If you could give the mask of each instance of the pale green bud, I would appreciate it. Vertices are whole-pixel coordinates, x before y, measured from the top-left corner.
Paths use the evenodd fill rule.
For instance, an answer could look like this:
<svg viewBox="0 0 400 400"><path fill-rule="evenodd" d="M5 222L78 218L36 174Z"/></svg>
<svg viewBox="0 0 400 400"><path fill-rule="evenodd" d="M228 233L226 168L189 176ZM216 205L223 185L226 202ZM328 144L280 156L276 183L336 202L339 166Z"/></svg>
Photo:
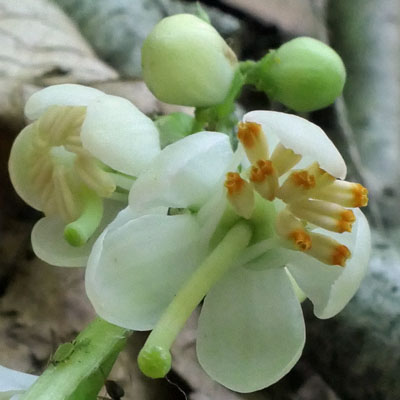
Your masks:
<svg viewBox="0 0 400 400"><path fill-rule="evenodd" d="M300 112L311 111L323 108L333 103L342 92L346 76L345 68L341 58L332 48L320 41L307 37L300 37L283 44L279 49L270 53L261 61L263 65L259 72L259 80L257 86L266 92L271 99L278 101L290 108Z"/></svg>
<svg viewBox="0 0 400 400"><path fill-rule="evenodd" d="M158 99L167 103L198 107L208 107L222 102L228 93L234 74L237 59L235 54L215 29L209 24L194 15L186 14L179 14L165 18L158 23L143 44L142 53L142 67L144 80L149 88Z"/></svg>

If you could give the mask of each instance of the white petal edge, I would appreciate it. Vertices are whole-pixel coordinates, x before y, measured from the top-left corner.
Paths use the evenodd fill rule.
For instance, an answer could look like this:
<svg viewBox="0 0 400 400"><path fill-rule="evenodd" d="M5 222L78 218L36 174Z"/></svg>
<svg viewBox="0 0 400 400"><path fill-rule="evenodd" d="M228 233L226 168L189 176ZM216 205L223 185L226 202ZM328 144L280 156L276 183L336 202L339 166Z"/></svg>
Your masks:
<svg viewBox="0 0 400 400"><path fill-rule="evenodd" d="M269 386L284 376L298 361L305 343L305 327L301 308L284 268L259 271L253 271L237 267L219 282L206 297L199 320L197 344L197 353L200 364L213 379L234 391L245 393L252 392Z"/></svg>
<svg viewBox="0 0 400 400"><path fill-rule="evenodd" d="M16 138L12 146L8 163L10 178L16 192L28 205L38 210L42 210L42 202L38 193L34 188L30 172L33 165L32 158L32 140L34 133L32 127L32 123L22 130Z"/></svg>
<svg viewBox="0 0 400 400"><path fill-rule="evenodd" d="M37 119L45 112L47 108L54 105L65 106L86 106L95 99L106 94L97 89L76 84L60 84L47 87L36 92L29 98L25 106L25 115L31 120Z"/></svg>
<svg viewBox="0 0 400 400"><path fill-rule="evenodd" d="M352 257L348 260L345 267L331 266L322 263L303 254L297 253L292 255L292 260L287 267L299 286L314 304L314 312L317 317L323 319L330 318L337 314L344 308L354 295L358 289L367 271L371 248L371 237L369 225L363 213L358 209L354 209L356 220L352 233L342 234L333 233L322 230L314 230L317 232L329 235L341 243L345 244L349 248L352 253Z"/></svg>
<svg viewBox="0 0 400 400"><path fill-rule="evenodd" d="M61 267L82 267L86 266L92 247L96 240L105 228L117 215L122 208L124 204L117 201L107 200L104 203L104 212L102 220L99 226L92 237L84 246L76 247L69 245L64 238L64 233L65 223L59 217L45 217L39 220L35 225L31 234L31 238L33 250L36 256L50 265Z"/></svg>
<svg viewBox="0 0 400 400"><path fill-rule="evenodd" d="M81 138L83 146L92 154L106 164L119 171L130 175L137 176L146 168L161 151L158 131L152 120L145 115L126 99L116 96L106 95L96 99L88 104L86 115L81 131Z"/></svg>
<svg viewBox="0 0 400 400"><path fill-rule="evenodd" d="M9 399L15 394L25 391L36 381L37 377L33 375L14 370L1 366L0 367L0 400L4 400Z"/></svg>
<svg viewBox="0 0 400 400"><path fill-rule="evenodd" d="M151 167L141 175L133 185L130 194L129 201L132 208L140 212L156 206L179 207L190 207L199 208L213 195L218 185L223 185L222 179L231 163L233 154L228 136L224 134L215 132L201 132L186 137L166 147L154 161Z"/></svg>
<svg viewBox="0 0 400 400"><path fill-rule="evenodd" d="M307 163L311 163L317 161L322 168L332 175L341 179L345 178L347 170L345 163L341 155L332 142L321 128L305 119L294 115L280 112L270 111L253 111L244 115L243 120L246 122L254 122L261 124L268 141L274 147L277 141L276 138L269 137L275 135L283 145L306 158Z"/></svg>
<svg viewBox="0 0 400 400"><path fill-rule="evenodd" d="M147 330L152 329L181 286L192 273L206 252L198 246L199 234L199 227L194 217L190 215L178 215L174 216L158 215L147 215L128 221L124 220L119 228L117 219L113 224L112 230L103 232L95 244L88 262L85 281L87 294L98 315L109 322L129 329L140 330Z"/></svg>

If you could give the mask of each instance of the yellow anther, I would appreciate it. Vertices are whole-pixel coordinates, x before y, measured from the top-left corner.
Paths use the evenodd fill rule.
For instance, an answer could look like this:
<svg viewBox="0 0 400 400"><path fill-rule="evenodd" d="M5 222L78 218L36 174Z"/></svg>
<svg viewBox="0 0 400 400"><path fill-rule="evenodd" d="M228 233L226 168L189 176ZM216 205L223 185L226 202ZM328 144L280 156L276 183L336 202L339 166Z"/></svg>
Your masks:
<svg viewBox="0 0 400 400"><path fill-rule="evenodd" d="M251 163L255 163L259 160L263 159L268 159L268 146L266 138L264 133L260 124L255 123L251 122L240 122L238 128L238 138L242 144L246 152L246 154Z"/></svg>
<svg viewBox="0 0 400 400"><path fill-rule="evenodd" d="M228 172L226 178L224 185L227 190L227 196L228 200L237 214L242 217L248 219L250 218L254 210L255 202L254 197L254 193L253 189L249 183L240 177L239 173L232 172Z"/></svg>
<svg viewBox="0 0 400 400"><path fill-rule="evenodd" d="M292 150L285 147L279 143L275 148L271 156L271 160L275 167L278 177L282 175L288 171L293 167L301 160L302 156L296 153Z"/></svg>
<svg viewBox="0 0 400 400"><path fill-rule="evenodd" d="M367 206L368 202L368 190L360 184L354 182L353 186L354 203L353 207L362 207Z"/></svg>
<svg viewBox="0 0 400 400"><path fill-rule="evenodd" d="M276 191L278 187L278 178L274 166L270 160L258 160L256 164L252 166L250 173L250 179L256 191L264 198L271 201L274 199Z"/></svg>

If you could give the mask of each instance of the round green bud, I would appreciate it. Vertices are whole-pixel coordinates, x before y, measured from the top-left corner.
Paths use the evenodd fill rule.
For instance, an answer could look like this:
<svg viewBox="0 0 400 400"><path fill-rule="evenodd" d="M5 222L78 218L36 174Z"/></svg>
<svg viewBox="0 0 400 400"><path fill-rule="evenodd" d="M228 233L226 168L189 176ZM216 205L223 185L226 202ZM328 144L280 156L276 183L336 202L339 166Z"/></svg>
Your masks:
<svg viewBox="0 0 400 400"><path fill-rule="evenodd" d="M265 91L271 99L275 100L298 112L312 111L323 108L333 103L342 92L346 77L346 71L341 58L332 48L320 41L307 37L300 37L283 44L279 49L268 54L262 62L263 66L258 87Z"/></svg>
<svg viewBox="0 0 400 400"><path fill-rule="evenodd" d="M158 99L167 103L198 107L208 107L222 102L228 93L234 74L237 61L236 55L219 34L211 25L196 16L188 14L179 14L162 19L145 40L142 49L142 67L143 77L148 87Z"/></svg>
<svg viewBox="0 0 400 400"><path fill-rule="evenodd" d="M166 349L160 346L153 346L147 347L143 347L138 356L138 365L143 374L153 379L165 377L171 368L171 355L168 349Z"/></svg>

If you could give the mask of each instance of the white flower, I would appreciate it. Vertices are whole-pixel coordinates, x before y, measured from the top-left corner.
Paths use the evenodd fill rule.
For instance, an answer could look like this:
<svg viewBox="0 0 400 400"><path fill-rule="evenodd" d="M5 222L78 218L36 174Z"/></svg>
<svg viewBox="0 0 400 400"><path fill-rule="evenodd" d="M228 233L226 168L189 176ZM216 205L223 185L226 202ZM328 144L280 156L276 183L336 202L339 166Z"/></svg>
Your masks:
<svg viewBox="0 0 400 400"><path fill-rule="evenodd" d="M253 229L253 240L235 264L207 293L201 312L198 329L197 352L200 363L212 378L235 391L250 392L271 385L288 372L300 357L305 342L305 330L301 307L296 294L301 289L314 304L315 314L321 318L329 318L339 312L353 296L366 272L370 248L370 234L367 221L359 209L350 212L353 217L343 221L330 209L354 200L348 193L350 184L335 178L344 178L346 169L343 159L321 129L304 119L291 115L273 112L254 112L246 115L239 133L252 167L249 171L228 173L226 197L222 189L225 172L236 170L240 153L233 154L227 136L212 132L203 132L185 138L165 148L149 168L133 185L130 194L130 208L119 215L97 241L88 263L86 285L89 297L100 316L113 323L136 330L154 329L155 337L162 337L163 333L157 330L157 322L199 265L213 249L216 240L223 237L238 221L245 220ZM366 193L357 186L352 186L362 204L366 203ZM182 215L165 215L168 207L171 213L181 209L187 210ZM176 321L164 322L172 331ZM337 228L331 220L339 221ZM226 198L231 202L228 208Z"/></svg>
<svg viewBox="0 0 400 400"><path fill-rule="evenodd" d="M32 375L13 370L2 366L0 366L0 400L17 400L20 394L24 393L35 381L37 378L37 376Z"/></svg>
<svg viewBox="0 0 400 400"><path fill-rule="evenodd" d="M51 264L65 266L85 265L92 243L86 243L93 235L95 229L99 226L102 215L102 198L117 198L121 192L129 190L134 177L138 176L160 151L158 132L152 121L127 100L122 98L105 94L97 89L71 84L64 84L48 87L33 94L28 101L25 108L25 114L32 122L17 136L11 151L9 165L11 180L18 194L32 207L44 212L45 216L34 228L32 236L33 248L37 255ZM122 208L114 201L107 201L103 222L103 226L114 218L117 210ZM80 247L74 248L63 240L63 232L65 225L80 219L80 223L66 229L71 243Z"/></svg>

